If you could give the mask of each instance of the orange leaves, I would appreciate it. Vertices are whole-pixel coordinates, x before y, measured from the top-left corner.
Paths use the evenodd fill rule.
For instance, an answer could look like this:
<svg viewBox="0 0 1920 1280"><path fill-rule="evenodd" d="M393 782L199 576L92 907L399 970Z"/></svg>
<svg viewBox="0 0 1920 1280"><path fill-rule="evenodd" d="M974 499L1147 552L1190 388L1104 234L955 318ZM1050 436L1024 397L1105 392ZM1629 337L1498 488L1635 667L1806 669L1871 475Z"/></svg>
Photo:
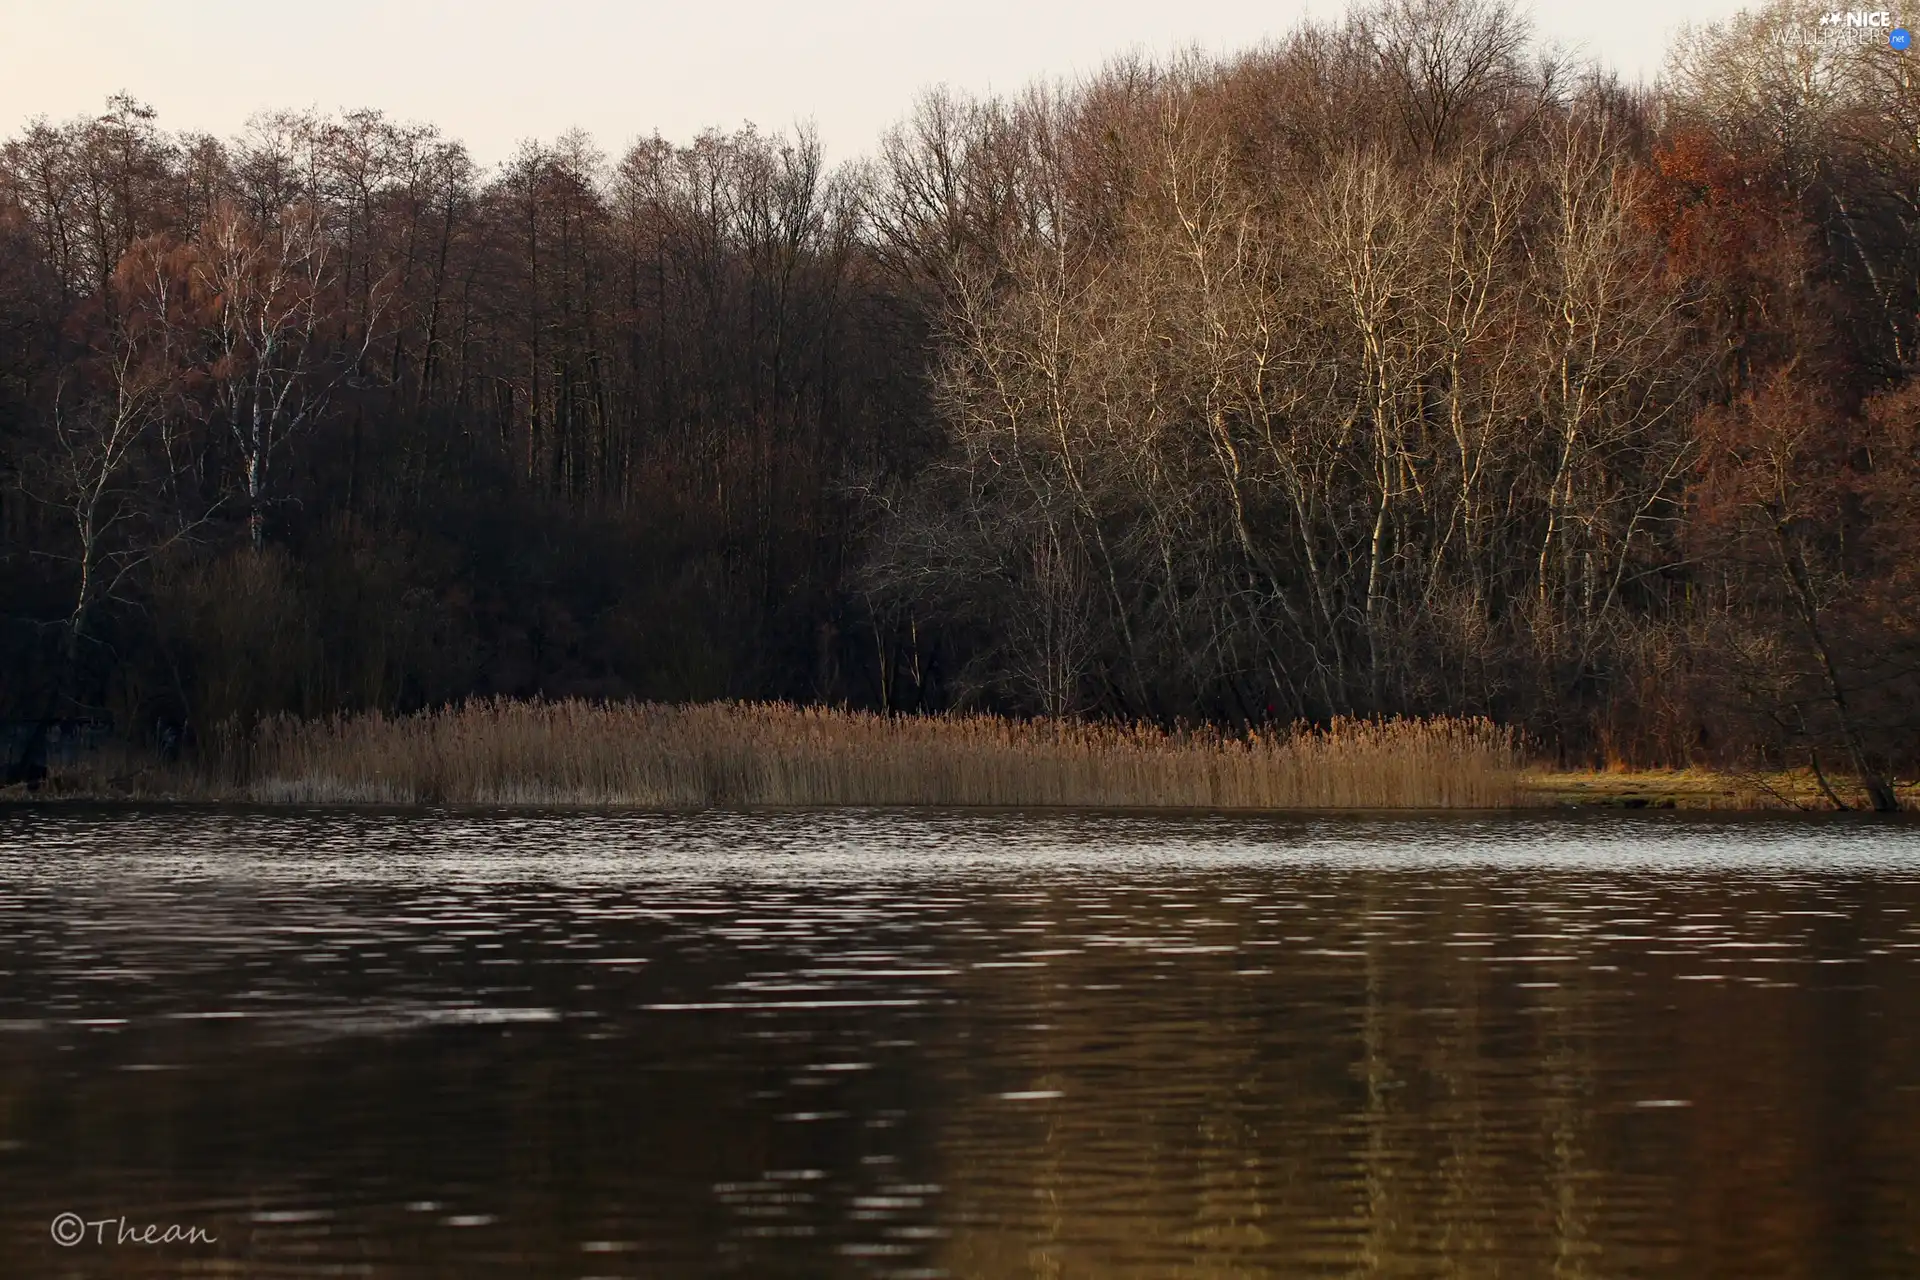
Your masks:
<svg viewBox="0 0 1920 1280"><path fill-rule="evenodd" d="M1655 228L1666 237L1675 269L1685 274L1727 277L1770 275L1784 247L1798 248L1807 233L1803 221L1777 179L1757 163L1729 152L1720 140L1704 129L1688 128L1681 130L1653 156L1646 211Z"/></svg>
<svg viewBox="0 0 1920 1280"><path fill-rule="evenodd" d="M1824 279L1812 225L1777 172L1765 163L1736 153L1710 131L1692 127L1678 130L1647 164L1642 213L1666 243L1667 269L1693 288L1729 359L1724 373L1731 391L1756 384L1775 370L1791 367L1829 371L1837 348L1835 318L1839 305Z"/></svg>

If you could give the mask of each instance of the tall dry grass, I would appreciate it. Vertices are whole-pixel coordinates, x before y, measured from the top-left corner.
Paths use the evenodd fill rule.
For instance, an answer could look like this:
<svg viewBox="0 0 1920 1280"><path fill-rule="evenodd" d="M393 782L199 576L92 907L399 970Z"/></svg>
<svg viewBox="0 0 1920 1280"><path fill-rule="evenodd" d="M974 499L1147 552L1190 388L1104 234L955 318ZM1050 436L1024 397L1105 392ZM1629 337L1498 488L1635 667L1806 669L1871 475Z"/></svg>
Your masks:
<svg viewBox="0 0 1920 1280"><path fill-rule="evenodd" d="M989 716L904 717L770 704L659 705L491 700L399 718L372 713L317 721L278 718L222 736L207 760L203 783L215 795L266 802L628 806L671 810L717 806L1057 806L1226 809L1493 808L1524 803L1521 748L1514 734L1482 719L1339 721L1329 730L1247 738L1066 722L1017 722Z"/></svg>

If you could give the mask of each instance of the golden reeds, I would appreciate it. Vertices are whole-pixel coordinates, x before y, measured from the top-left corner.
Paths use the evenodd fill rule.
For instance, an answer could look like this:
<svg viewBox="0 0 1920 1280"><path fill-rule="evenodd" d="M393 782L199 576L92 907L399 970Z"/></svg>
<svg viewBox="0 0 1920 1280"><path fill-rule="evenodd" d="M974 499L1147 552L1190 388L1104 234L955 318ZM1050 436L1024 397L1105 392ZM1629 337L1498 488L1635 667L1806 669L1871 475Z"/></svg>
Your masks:
<svg viewBox="0 0 1920 1280"><path fill-rule="evenodd" d="M1175 809L1497 808L1527 803L1520 781L1523 754L1512 732L1478 719L1339 721L1326 730L1250 736L1056 721L1013 721L985 715L901 717L773 704L619 704L483 700L400 718L373 713L313 721L279 718L220 736L200 784L214 795L262 802L610 806L681 809L715 806L1054 806Z"/></svg>

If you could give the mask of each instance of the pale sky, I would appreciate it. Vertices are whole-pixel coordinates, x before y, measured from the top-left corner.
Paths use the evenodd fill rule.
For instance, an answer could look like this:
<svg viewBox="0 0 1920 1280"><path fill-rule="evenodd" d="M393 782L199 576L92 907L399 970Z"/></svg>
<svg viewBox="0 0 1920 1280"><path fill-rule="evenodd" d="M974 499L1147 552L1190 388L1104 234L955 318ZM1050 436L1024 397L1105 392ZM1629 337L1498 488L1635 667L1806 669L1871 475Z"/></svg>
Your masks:
<svg viewBox="0 0 1920 1280"><path fill-rule="evenodd" d="M811 118L836 161L864 154L925 88L940 84L971 92L1011 92L1037 78L1072 77L1128 50L1156 54L1191 46L1227 52L1284 32L1306 13L1333 18L1343 5L1302 0L835 0L355 0L0 0L0 137L38 114L60 119L100 110L107 95L124 90L158 108L160 126L230 135L260 108L380 108L393 118L434 122L487 165L508 157L520 140L583 127L609 152L654 131L682 141L706 127L734 128L747 121L775 131ZM1531 11L1542 36L1601 59L1630 76L1657 74L1667 39L1678 23L1722 19L1741 7L1737 0L1538 0Z"/></svg>

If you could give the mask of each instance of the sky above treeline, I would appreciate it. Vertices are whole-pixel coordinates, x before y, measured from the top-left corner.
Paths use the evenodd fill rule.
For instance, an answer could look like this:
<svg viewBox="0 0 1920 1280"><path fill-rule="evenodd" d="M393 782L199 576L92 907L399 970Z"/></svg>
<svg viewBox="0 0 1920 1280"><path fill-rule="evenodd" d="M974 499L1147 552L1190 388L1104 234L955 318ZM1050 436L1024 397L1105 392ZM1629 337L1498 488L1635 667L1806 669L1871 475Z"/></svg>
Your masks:
<svg viewBox="0 0 1920 1280"><path fill-rule="evenodd" d="M98 112L109 94L125 91L158 109L163 127L231 135L261 108L381 109L397 119L433 122L488 165L509 157L521 140L583 128L611 151L653 131L681 141L708 127L731 130L748 121L774 131L811 120L836 161L864 154L924 89L943 84L968 93L1012 92L1035 80L1089 73L1118 53L1164 55L1187 47L1226 53L1281 34L1305 17L1334 19L1345 7L1329 0L971 0L353 0L314 4L249 0L0 0L0 133L11 134L36 115L58 119ZM1658 75L1666 45L1680 23L1721 20L1741 7L1735 0L1545 0L1530 7L1540 36L1638 78Z"/></svg>

